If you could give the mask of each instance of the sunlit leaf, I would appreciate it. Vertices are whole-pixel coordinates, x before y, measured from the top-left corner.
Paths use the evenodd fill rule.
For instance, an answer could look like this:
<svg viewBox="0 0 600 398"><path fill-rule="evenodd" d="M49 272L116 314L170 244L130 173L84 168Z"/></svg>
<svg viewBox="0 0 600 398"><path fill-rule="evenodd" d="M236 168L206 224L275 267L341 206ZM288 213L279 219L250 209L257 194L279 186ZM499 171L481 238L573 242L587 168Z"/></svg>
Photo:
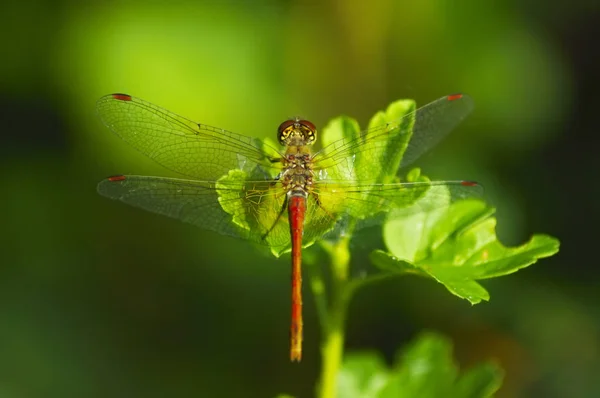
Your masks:
<svg viewBox="0 0 600 398"><path fill-rule="evenodd" d="M413 273L431 277L444 285L450 292L475 304L489 299L489 294L476 280L506 275L533 264L539 259L555 254L559 248L559 240L546 235L534 235L529 242L517 247L504 247L495 234L496 219L492 217L494 209L479 200L466 200L454 203L447 208L403 216L401 212L392 215L384 228L384 236L389 252L377 251L371 254L372 262L384 271L394 273Z"/></svg>
<svg viewBox="0 0 600 398"><path fill-rule="evenodd" d="M404 152L412 135L412 129L415 119L414 113L416 106L414 100L399 100L390 104L386 110L377 112L371 119L368 125L368 129L380 126L387 126L390 134L381 140L362 141L361 153L369 153L369 158L364 158L358 154L347 162L354 166L347 168L330 168L328 178L340 180L355 180L359 182L367 181L383 183L392 182L398 170ZM342 116L332 120L322 129L321 138L324 147L340 140L351 141L357 139L365 139L361 135L362 130L356 120L346 116Z"/></svg>

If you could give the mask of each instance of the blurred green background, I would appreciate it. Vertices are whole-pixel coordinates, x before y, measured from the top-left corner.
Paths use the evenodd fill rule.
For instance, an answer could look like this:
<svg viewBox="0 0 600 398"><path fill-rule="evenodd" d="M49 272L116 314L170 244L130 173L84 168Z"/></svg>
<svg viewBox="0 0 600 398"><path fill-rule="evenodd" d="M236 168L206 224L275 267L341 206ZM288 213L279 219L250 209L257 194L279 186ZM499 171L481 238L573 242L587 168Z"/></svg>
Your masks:
<svg viewBox="0 0 600 398"><path fill-rule="evenodd" d="M452 337L461 367L495 357L508 372L499 397L600 397L599 270L593 247L598 236L598 129L600 8L595 1L379 1L367 2L321 1L195 2L120 1L98 2L11 0L0 5L0 116L2 132L0 170L2 212L0 234L0 397L268 397L284 391L302 397L312 396L319 369L318 325L309 288L305 289L305 355L301 365L288 363L289 256L277 260L260 254L251 245L99 197L95 184L110 174L173 175L135 151L104 127L95 115L95 101L104 94L124 91L198 121L256 137L273 137L278 124L289 116L302 115L320 126L339 114L352 115L364 126L373 113L399 98L415 98L421 105L451 92L466 92L475 99L476 111L446 141L418 163L432 179L474 179L486 186L487 200L497 206L498 233L504 244L520 244L534 233L548 233L562 240L562 252L514 275L486 282L492 301L472 307L432 281L410 278L393 279L362 291L350 305L347 350L377 349L389 358L421 329L436 329ZM367 249L356 248L355 260L366 258ZM362 261L355 265L358 273L371 267Z"/></svg>

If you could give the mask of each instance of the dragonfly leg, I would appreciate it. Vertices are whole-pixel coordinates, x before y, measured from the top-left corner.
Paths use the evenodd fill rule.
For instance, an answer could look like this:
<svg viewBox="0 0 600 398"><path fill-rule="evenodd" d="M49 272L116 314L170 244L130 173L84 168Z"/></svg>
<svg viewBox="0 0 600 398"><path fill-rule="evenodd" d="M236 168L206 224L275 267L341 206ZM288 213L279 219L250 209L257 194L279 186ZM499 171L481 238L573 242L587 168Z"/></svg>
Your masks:
<svg viewBox="0 0 600 398"><path fill-rule="evenodd" d="M313 192L311 192L310 196L314 198L316 204L334 221L336 221L337 220L335 216L324 207L323 207L321 202L319 198L317 193Z"/></svg>
<svg viewBox="0 0 600 398"><path fill-rule="evenodd" d="M288 205L288 196L286 193L284 200L284 202L279 213L277 217L271 226L267 231L266 233L262 235L261 240L265 240L267 237L272 231L278 223L282 217L286 210Z"/></svg>

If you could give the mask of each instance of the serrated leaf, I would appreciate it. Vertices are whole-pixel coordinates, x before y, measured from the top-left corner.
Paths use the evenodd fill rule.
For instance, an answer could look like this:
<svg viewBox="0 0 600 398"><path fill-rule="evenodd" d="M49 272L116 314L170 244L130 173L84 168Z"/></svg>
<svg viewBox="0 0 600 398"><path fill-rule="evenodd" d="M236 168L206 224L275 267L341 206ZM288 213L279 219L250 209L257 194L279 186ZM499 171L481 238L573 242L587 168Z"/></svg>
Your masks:
<svg viewBox="0 0 600 398"><path fill-rule="evenodd" d="M505 247L498 240L495 233L496 219L492 217L494 209L479 200L464 200L452 204L448 207L421 213L403 216L402 212L391 214L384 228L384 237L389 253L379 251L372 253L371 259L375 265L385 271L403 273L410 272L428 276L443 284L450 292L475 304L489 299L489 294L476 280L484 279L509 274L534 263L539 259L555 254L559 248L559 240L546 235L535 235L529 242L517 247Z"/></svg>

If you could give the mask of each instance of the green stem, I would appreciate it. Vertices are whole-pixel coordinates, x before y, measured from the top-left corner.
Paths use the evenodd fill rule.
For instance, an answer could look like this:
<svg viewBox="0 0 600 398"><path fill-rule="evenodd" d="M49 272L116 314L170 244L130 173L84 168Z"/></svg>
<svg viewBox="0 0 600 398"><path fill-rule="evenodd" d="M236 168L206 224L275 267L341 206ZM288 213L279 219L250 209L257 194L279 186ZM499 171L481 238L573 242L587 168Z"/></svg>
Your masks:
<svg viewBox="0 0 600 398"><path fill-rule="evenodd" d="M331 257L332 290L328 307L326 303L326 294L322 277L322 273L312 273L311 283L321 321L323 340L321 347L322 361L322 367L318 391L318 397L323 398L337 398L337 376L342 363L345 333L344 335L344 327L348 305L352 290L348 278L348 270L350 259L348 244L349 239L343 239L335 244L321 243Z"/></svg>
<svg viewBox="0 0 600 398"><path fill-rule="evenodd" d="M389 274L380 274L371 276L365 279L353 280L348 279L350 258L349 247L349 238L339 240L334 244L324 241L320 242L321 246L330 257L331 291L328 298L326 286L323 275L323 271L317 264L313 263L308 267L310 278L310 284L315 301L322 333L322 342L321 346L322 364L320 379L317 389L317 396L321 398L337 398L337 378L342 364L345 336L345 324L348 306L353 293L360 287L389 278Z"/></svg>

